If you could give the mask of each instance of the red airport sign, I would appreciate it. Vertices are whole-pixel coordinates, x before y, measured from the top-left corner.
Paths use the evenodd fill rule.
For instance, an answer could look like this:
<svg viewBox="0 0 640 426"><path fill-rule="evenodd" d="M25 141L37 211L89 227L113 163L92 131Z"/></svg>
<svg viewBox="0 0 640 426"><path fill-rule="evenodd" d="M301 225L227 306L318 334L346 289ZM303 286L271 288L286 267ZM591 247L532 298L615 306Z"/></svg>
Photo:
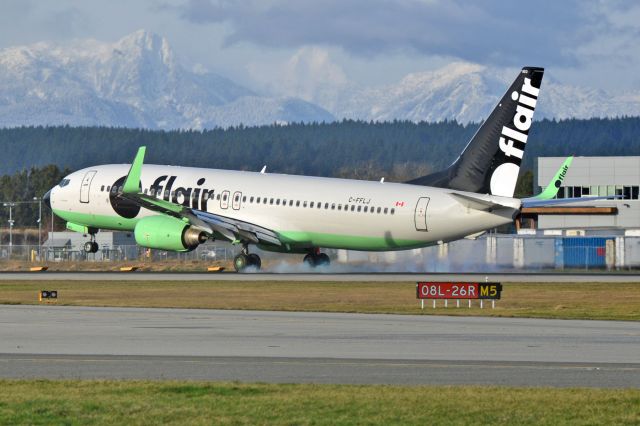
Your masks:
<svg viewBox="0 0 640 426"><path fill-rule="evenodd" d="M491 299L495 300L500 299L502 288L502 284L494 282L490 283L464 282L417 282L416 289L418 299Z"/></svg>

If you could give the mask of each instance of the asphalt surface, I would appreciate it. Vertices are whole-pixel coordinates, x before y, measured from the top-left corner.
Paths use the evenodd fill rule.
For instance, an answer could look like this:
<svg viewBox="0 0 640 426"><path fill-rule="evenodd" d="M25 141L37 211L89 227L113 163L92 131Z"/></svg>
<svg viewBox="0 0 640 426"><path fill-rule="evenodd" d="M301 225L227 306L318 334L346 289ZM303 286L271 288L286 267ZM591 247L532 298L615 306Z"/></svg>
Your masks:
<svg viewBox="0 0 640 426"><path fill-rule="evenodd" d="M113 280L118 281L128 280L137 281L344 281L348 282L361 281L396 282L437 281L471 281L514 282L634 282L640 283L640 274L622 273L600 273L596 272L578 273L509 272L465 273L332 273L245 273L225 272L221 273L193 272L188 273L174 272L137 272L0 272L0 281L42 280L63 281Z"/></svg>
<svg viewBox="0 0 640 426"><path fill-rule="evenodd" d="M275 382L426 384L462 384L534 386L640 387L640 325L634 322L555 320L466 317L202 310L189 309L99 308L44 306L0 306L0 378L107 378L229 380Z"/></svg>

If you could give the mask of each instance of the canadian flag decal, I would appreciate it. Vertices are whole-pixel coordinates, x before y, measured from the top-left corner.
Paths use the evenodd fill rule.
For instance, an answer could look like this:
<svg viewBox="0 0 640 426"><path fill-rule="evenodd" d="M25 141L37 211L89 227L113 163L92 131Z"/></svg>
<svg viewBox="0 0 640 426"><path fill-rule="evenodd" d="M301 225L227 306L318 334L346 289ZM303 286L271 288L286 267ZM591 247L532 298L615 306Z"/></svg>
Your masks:
<svg viewBox="0 0 640 426"><path fill-rule="evenodd" d="M404 201L396 201L395 206L398 207L404 207L405 203Z"/></svg>

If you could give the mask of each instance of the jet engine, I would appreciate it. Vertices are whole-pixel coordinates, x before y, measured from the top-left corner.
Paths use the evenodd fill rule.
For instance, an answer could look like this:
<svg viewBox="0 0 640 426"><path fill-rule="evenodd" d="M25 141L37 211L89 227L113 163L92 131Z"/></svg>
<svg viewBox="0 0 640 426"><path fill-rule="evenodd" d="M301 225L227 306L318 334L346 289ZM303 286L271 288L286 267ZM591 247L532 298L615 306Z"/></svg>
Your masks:
<svg viewBox="0 0 640 426"><path fill-rule="evenodd" d="M165 250L184 252L193 250L200 244L205 242L208 238L207 233L188 224L176 218L168 216L159 215L140 219L136 225L134 231L135 239L138 244L144 247Z"/></svg>

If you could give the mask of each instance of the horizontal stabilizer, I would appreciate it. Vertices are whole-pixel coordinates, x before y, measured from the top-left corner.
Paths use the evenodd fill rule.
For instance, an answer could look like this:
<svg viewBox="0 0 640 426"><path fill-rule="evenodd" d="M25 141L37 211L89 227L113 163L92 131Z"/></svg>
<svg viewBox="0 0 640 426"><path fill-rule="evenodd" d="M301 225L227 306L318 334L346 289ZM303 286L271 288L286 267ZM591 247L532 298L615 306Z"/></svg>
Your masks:
<svg viewBox="0 0 640 426"><path fill-rule="evenodd" d="M458 202L468 208L481 211L487 211L506 208L511 209L520 209L520 201L516 199L506 198L502 201L497 197L482 195L464 194L455 192L451 192L450 195Z"/></svg>
<svg viewBox="0 0 640 426"><path fill-rule="evenodd" d="M538 207L555 206L565 204L581 202L586 202L602 200L609 200L613 201L620 196L599 196L597 197L581 197L573 198L551 199L548 200L531 198L522 200L522 208L534 207Z"/></svg>

